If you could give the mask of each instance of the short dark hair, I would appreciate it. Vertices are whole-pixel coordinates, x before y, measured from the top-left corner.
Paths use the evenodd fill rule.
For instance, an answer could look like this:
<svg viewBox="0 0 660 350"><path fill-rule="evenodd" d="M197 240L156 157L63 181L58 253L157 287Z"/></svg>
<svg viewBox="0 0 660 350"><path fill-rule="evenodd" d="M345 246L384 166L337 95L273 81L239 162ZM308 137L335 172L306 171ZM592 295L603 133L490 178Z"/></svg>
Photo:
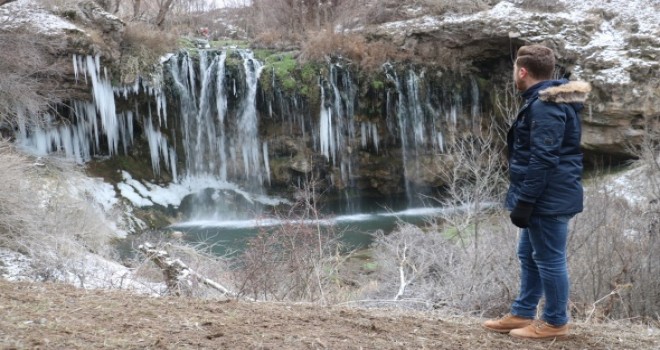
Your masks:
<svg viewBox="0 0 660 350"><path fill-rule="evenodd" d="M529 45L520 47L517 53L516 63L518 67L525 67L533 78L543 80L551 79L553 75L555 64L555 59L554 52L549 48L542 45L534 44L536 45Z"/></svg>

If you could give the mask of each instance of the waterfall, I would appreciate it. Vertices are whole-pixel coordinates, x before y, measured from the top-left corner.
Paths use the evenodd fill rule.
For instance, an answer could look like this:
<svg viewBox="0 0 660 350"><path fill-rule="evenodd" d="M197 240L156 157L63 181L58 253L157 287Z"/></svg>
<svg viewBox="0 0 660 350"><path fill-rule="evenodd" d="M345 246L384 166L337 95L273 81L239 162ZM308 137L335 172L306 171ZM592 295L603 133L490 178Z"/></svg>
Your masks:
<svg viewBox="0 0 660 350"><path fill-rule="evenodd" d="M357 137L354 107L357 94L357 89L353 82L349 71L336 64L330 64L327 80L320 83L321 96L319 122L319 147L322 154L334 165L339 167L342 183L349 185L357 169L357 163L350 142ZM330 89L326 91L326 83Z"/></svg>
<svg viewBox="0 0 660 350"><path fill-rule="evenodd" d="M247 91L241 107L237 140L242 150L243 162L245 177L253 182L257 181L258 186L262 184L264 179L263 166L261 162L260 149L258 134L258 124L256 106L256 95L258 80L263 68L260 62L254 59L252 52L244 51L239 51L243 60L246 78Z"/></svg>
<svg viewBox="0 0 660 350"><path fill-rule="evenodd" d="M263 193L262 185L282 186L282 181L299 179L299 169L289 164L294 153L307 156L312 149L327 161L318 165L318 157L311 157L314 171L338 188L344 188L347 200L353 189L392 191L401 190L401 176L410 199L418 189L437 184L432 173L439 159L438 154L450 151L454 139L479 130L482 115L479 86L476 78L388 64L383 66L384 74L377 85L363 85L350 66L334 61L321 70L316 92L306 85L304 92L278 88L274 69L263 81L268 85L259 91L258 84L264 67L249 50L235 49L211 50L204 49L178 52L163 59L162 77L150 85L140 78L128 86L113 87L99 56L72 56L73 76L78 85L90 87L91 101L71 101L42 116L39 123L24 111L18 111L16 138L19 145L41 156L56 152L81 164L97 156L112 156L129 153L136 144L147 144L154 178L171 178L178 184L196 182L212 188L212 183L239 184L244 188ZM265 139L262 135L273 135L274 131L286 134L285 142L295 142L295 147ZM357 98L365 93L369 100L362 106ZM390 164L382 161L384 156L395 156ZM275 128L264 133L263 127L271 125ZM313 75L307 75L306 83L313 79ZM271 174L271 163L277 171ZM269 159L269 152L277 158Z"/></svg>
<svg viewBox="0 0 660 350"><path fill-rule="evenodd" d="M220 52L213 50L198 50L199 58L198 67L189 52L183 52L170 58L167 63L168 73L172 79L178 103L183 148L186 159L186 175L196 177L215 177L222 181L243 181L255 188L259 188L270 179L268 154L263 152L269 148L259 140L259 132L256 105L257 86L263 66L248 50L236 50L243 62L245 77L244 91L238 91L235 79L228 83L227 78L226 63L228 52L224 50ZM228 98L238 99L237 108L229 113Z"/></svg>
<svg viewBox="0 0 660 350"><path fill-rule="evenodd" d="M396 72L390 64L384 66L385 72L388 79L394 83L398 97L395 110L396 117L401 145L402 160L403 166L405 193L408 197L408 201L411 202L411 192L409 178L408 159L409 147L407 119L409 107L405 92Z"/></svg>
<svg viewBox="0 0 660 350"><path fill-rule="evenodd" d="M461 126L471 126L477 131L480 125L479 119L481 115L478 86L475 78L470 77L469 88L466 92L471 97L471 105L468 111L463 110L463 92L461 88L465 80L452 80L450 85L433 89L428 85L426 89L422 89L422 85L429 82L423 78L424 71L419 75L411 68L406 69L403 74L398 74L396 69L390 63L383 66L387 79L394 84L397 100L391 99L389 90L386 96L387 116L388 129L392 135L395 129L401 145L405 189L411 201L412 187L411 181L419 179L434 170L425 163L421 163L422 158L433 159L437 153L445 153L448 145L457 137Z"/></svg>
<svg viewBox="0 0 660 350"><path fill-rule="evenodd" d="M218 131L218 142L217 142L219 158L219 176L221 181L227 181L227 160L226 141L225 120L227 112L227 94L225 88L225 75L226 51L222 51L218 60L217 66L216 83L216 102Z"/></svg>

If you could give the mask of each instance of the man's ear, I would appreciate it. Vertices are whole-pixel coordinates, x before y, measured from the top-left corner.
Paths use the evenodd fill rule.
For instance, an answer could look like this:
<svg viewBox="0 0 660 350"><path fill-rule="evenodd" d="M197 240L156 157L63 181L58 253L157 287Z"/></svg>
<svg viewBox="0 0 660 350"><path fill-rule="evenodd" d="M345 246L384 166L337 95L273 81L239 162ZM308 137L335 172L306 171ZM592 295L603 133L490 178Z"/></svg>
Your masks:
<svg viewBox="0 0 660 350"><path fill-rule="evenodd" d="M524 67L520 67L518 73L520 78L523 79L527 77L529 73L527 69Z"/></svg>

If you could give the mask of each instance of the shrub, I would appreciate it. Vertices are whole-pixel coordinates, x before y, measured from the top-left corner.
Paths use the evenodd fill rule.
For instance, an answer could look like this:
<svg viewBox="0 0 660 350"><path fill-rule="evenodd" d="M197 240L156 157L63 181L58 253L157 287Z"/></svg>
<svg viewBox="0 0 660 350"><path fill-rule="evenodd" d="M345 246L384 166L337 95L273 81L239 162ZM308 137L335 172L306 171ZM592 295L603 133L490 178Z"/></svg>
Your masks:
<svg viewBox="0 0 660 350"><path fill-rule="evenodd" d="M374 244L374 260L377 266L377 289L365 292L364 298L368 300L398 300L401 306L421 305L425 308L443 308L462 312L474 312L490 316L500 314L509 308L511 300L516 297L518 269L512 267L517 265L517 258L515 254L515 243L517 232L514 227L503 221L506 216L502 214L491 217L491 223L484 231L477 246L472 236L463 235L461 243L456 239L451 228L441 223L435 223L424 229L408 224L399 224L399 229L388 235L377 234Z"/></svg>
<svg viewBox="0 0 660 350"><path fill-rule="evenodd" d="M286 213L278 215L283 224L270 231L264 230L248 241L247 249L235 260L237 288L241 294L258 300L299 301L306 301L326 303L334 301L341 297L342 284L338 275L339 269L348 256L339 240L339 235L332 225L326 226L322 224L317 210L314 205L316 199L312 188L317 185L307 184L300 192L299 201Z"/></svg>
<svg viewBox="0 0 660 350"><path fill-rule="evenodd" d="M71 181L75 181L82 176L74 165L53 160L38 160L37 162L19 154L5 141L0 141L0 159L3 164L3 171L0 175L0 246L23 254L30 258L33 271L31 277L35 279L69 281L84 286L93 278L98 278L101 274L90 255L109 257L114 256L114 248L109 244L114 234L105 220L103 215L86 200L71 192Z"/></svg>
<svg viewBox="0 0 660 350"><path fill-rule="evenodd" d="M660 282L657 278L660 273L660 259L656 256L660 248L660 162L660 146L657 141L660 134L660 125L657 118L647 117L642 143L635 148L639 158L633 172L616 180L616 175L606 177L607 181L597 178L591 181L585 203L585 211L576 218L571 238L569 264L574 285L572 297L574 301L573 310L576 314L595 319L647 318L657 320L660 307ZM630 185L636 187L635 193L625 190L623 194L617 187L622 181L631 181ZM636 200L629 200L626 196L637 196Z"/></svg>
<svg viewBox="0 0 660 350"><path fill-rule="evenodd" d="M409 54L402 51L390 42L378 41L369 42L363 36L350 34L341 34L328 31L321 31L310 33L303 45L301 53L301 60L324 61L333 56L339 56L359 64L362 69L369 70L373 70L380 69L383 63L390 61L404 61L410 58Z"/></svg>
<svg viewBox="0 0 660 350"><path fill-rule="evenodd" d="M158 62L160 57L175 50L177 46L176 38L171 34L160 30L148 24L140 22L130 22L126 27L121 46L122 54L120 64L120 78L123 83L131 83L140 75L147 75L153 72L154 67Z"/></svg>
<svg viewBox="0 0 660 350"><path fill-rule="evenodd" d="M30 34L34 29L23 27L17 27L9 30L0 29L0 81L0 121L0 127L15 126L18 113L22 113L27 117L37 115L49 108L50 105L60 101L62 92L52 88L59 85L56 80L63 75L67 68L57 60L56 54L60 51L64 43L45 36Z"/></svg>
<svg viewBox="0 0 660 350"><path fill-rule="evenodd" d="M574 220L569 241L569 265L572 283L572 306L575 316L616 319L635 317L658 317L654 313L660 306L660 298L657 293L660 283L656 278L660 272L660 263L655 255L660 249L660 240L657 236L658 230L652 226L660 216L657 211L645 211L630 205L627 201L614 194L603 181L591 185L585 201L585 211Z"/></svg>

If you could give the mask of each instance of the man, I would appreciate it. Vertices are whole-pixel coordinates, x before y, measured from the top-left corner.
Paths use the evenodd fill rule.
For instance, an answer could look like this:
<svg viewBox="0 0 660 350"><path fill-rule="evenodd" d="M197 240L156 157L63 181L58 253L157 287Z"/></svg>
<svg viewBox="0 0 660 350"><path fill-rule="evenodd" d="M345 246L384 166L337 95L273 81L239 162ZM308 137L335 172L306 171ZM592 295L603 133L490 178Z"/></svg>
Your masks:
<svg viewBox="0 0 660 350"><path fill-rule="evenodd" d="M567 305L569 297L569 282L566 258L566 248L569 219L583 210L583 190L581 182L582 167L582 154L580 149L581 129L579 113L590 90L589 83L563 80L551 80L556 62L552 49L539 45L522 46L518 51L513 76L516 88L521 91L525 102L508 133L509 168L510 184L506 200L512 223L521 228L518 245L518 255L521 265L521 281L519 294L512 306L510 314L500 319L486 321L483 325L487 329L521 338L542 339L552 339L568 335L568 324ZM545 305L540 319L535 321L537 305L542 296L545 296Z"/></svg>

